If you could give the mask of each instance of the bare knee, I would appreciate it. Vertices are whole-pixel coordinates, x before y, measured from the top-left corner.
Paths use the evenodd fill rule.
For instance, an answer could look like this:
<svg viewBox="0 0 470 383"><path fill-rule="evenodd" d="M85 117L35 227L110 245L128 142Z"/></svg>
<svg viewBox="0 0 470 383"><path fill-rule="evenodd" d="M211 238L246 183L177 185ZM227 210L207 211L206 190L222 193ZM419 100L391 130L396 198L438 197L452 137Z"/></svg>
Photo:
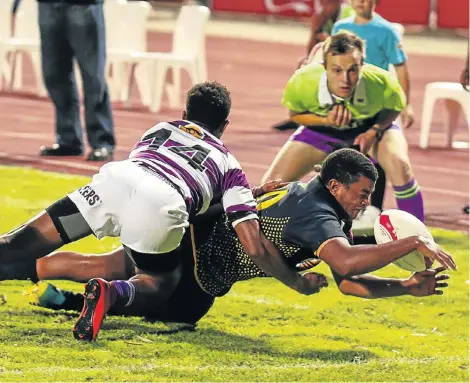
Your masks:
<svg viewBox="0 0 470 383"><path fill-rule="evenodd" d="M293 141L289 141L280 150L270 167L264 175L261 182L263 183L271 180L280 179L285 182L297 181L312 171L315 165L321 163L327 154L310 145L303 142Z"/></svg>
<svg viewBox="0 0 470 383"><path fill-rule="evenodd" d="M159 273L152 273L144 271L142 274L138 274L134 277L131 280L136 289L135 301L141 304L146 304L150 303L154 304L160 304L167 301L171 296L175 290L181 278L181 266L171 271Z"/></svg>
<svg viewBox="0 0 470 383"><path fill-rule="evenodd" d="M384 169L387 177L389 178L393 185L403 185L409 182L413 178L413 174L411 164L408 156L405 156L393 153L389 153L384 160L380 164Z"/></svg>
<svg viewBox="0 0 470 383"><path fill-rule="evenodd" d="M170 271L158 273L154 272L149 272L141 270L143 274L138 274L131 280L139 280L139 283L142 288L140 292L147 292L151 293L159 291L173 291L176 287L181 277L181 266L179 265L175 270Z"/></svg>

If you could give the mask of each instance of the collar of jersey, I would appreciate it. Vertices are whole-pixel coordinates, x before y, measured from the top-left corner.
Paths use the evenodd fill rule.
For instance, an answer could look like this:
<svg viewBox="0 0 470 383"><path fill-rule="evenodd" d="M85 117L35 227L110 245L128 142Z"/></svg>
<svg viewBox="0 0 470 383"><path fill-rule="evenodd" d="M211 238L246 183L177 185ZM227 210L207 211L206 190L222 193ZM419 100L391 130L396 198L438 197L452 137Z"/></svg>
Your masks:
<svg viewBox="0 0 470 383"><path fill-rule="evenodd" d="M217 142L223 145L223 142L218 138L211 133L209 131L206 126L198 122L194 121L186 120L181 120L186 122L188 122L187 123L195 125L203 129L204 130L204 134L210 137Z"/></svg>
<svg viewBox="0 0 470 383"><path fill-rule="evenodd" d="M325 71L321 76L320 81L318 95L318 99L321 106L332 105L338 102L336 101L343 102L343 101L347 104L351 102L349 100L345 100L339 97L332 95L329 91L327 85L327 75ZM361 73L357 84L354 92L352 104L357 105L363 105L367 104L367 96L365 86L365 82Z"/></svg>

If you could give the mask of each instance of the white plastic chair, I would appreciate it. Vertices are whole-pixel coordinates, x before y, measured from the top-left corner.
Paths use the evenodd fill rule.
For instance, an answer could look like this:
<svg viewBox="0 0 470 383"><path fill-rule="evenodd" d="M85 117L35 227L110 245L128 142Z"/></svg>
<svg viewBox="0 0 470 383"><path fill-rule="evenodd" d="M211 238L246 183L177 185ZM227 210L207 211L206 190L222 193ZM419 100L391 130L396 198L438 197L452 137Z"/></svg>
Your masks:
<svg viewBox="0 0 470 383"><path fill-rule="evenodd" d="M150 110L156 112L160 110L164 89L167 93L171 108L179 108L181 101L181 70L185 69L189 74L193 84L207 80L207 70L205 46L205 27L210 15L210 9L204 6L192 5L187 5L182 7L178 15L174 32L171 52L146 52L134 53L132 57L136 67L136 80L143 100L151 98ZM165 84L165 77L168 69L172 69L173 75L173 84ZM127 92L130 98L130 89L131 81L129 81L129 88Z"/></svg>
<svg viewBox="0 0 470 383"><path fill-rule="evenodd" d="M442 82L428 83L425 88L424 103L422 114L422 117L419 146L425 150L428 146L429 138L432 121L434 107L436 102L441 99L452 100L461 105L468 125L469 117L469 100L470 102L469 92L465 91L460 83ZM447 125L447 146L452 146L453 126Z"/></svg>
<svg viewBox="0 0 470 383"><path fill-rule="evenodd" d="M133 62L132 53L146 52L147 42L147 21L152 7L148 2L142 1L136 1L128 2L124 0L113 0L104 2L105 17L107 32L107 66L108 84L110 91L111 99L127 100L129 97L128 93L129 89L129 77L132 76L133 66ZM149 98L146 105L150 104Z"/></svg>
<svg viewBox="0 0 470 383"><path fill-rule="evenodd" d="M40 48L40 38L38 22L38 5L36 0L23 0L17 10L15 21L15 28L14 37L9 38L0 42L2 54L2 57L10 52L11 56L11 74L9 84L10 90L15 90L21 88L22 84L22 64L23 54L29 54L31 58L37 86L37 93L43 96L47 94L42 79Z"/></svg>

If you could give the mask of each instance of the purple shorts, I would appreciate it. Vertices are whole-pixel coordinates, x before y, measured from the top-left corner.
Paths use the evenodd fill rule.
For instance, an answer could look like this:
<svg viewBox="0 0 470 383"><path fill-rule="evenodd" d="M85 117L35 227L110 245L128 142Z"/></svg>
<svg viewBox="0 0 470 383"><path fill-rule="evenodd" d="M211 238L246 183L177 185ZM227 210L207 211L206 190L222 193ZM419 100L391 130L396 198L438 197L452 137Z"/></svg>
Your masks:
<svg viewBox="0 0 470 383"><path fill-rule="evenodd" d="M321 127L322 132L315 131L313 127L300 126L289 138L290 141L296 141L305 143L314 147L326 153L330 153L338 149L351 146L358 135L366 131L368 129L355 129L354 132L348 131L339 131L333 128L325 129L325 127ZM394 121L385 131L389 129L393 129L400 130L399 125Z"/></svg>

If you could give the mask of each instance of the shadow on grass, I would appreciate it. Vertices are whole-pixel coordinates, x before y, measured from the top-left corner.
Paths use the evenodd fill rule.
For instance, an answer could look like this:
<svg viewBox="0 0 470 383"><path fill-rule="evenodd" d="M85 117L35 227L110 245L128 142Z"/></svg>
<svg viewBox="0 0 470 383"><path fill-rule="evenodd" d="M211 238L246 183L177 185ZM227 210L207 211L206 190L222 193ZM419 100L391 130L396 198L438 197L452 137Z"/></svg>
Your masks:
<svg viewBox="0 0 470 383"><path fill-rule="evenodd" d="M214 351L241 353L255 357L277 357L327 361L332 362L351 362L360 363L377 357L374 353L364 350L319 350L313 343L311 349L283 350L269 343L269 339L253 338L210 328L198 329L194 326L181 323L151 323L138 319L132 319L124 317L113 317L105 321L96 346L100 347L99 340L108 341L141 342L143 338L151 343L164 342L168 344L182 342ZM56 316L65 320L67 328L64 328L62 320L56 323L62 323L56 327L34 325L23 327L10 327L5 339L1 339L10 342L32 342L38 345L50 343L56 344L73 341L71 326L75 319L74 315L64 317L64 313L41 311L41 314L49 317ZM155 335L162 336L156 340Z"/></svg>

